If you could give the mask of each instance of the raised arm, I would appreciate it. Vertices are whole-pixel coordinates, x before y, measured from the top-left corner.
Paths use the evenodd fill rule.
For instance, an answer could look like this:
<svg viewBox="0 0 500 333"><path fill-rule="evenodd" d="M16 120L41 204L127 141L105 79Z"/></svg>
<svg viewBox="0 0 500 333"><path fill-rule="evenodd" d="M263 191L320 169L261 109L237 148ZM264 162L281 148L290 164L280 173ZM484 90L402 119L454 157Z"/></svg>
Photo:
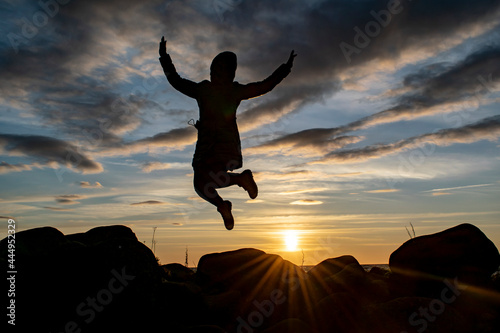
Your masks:
<svg viewBox="0 0 500 333"><path fill-rule="evenodd" d="M185 79L181 78L177 72L169 54L167 54L166 45L167 42L162 35L162 38L159 45L159 53L160 57L159 60L162 66L164 72L169 82L175 89L184 94L188 96L196 99L198 94L198 86L195 82Z"/></svg>
<svg viewBox="0 0 500 333"><path fill-rule="evenodd" d="M242 86L240 94L240 99L248 99L260 96L270 91L284 79L290 72L293 66L293 62L296 55L292 49L289 58L287 62L281 65L268 77L262 81L258 82L250 83Z"/></svg>

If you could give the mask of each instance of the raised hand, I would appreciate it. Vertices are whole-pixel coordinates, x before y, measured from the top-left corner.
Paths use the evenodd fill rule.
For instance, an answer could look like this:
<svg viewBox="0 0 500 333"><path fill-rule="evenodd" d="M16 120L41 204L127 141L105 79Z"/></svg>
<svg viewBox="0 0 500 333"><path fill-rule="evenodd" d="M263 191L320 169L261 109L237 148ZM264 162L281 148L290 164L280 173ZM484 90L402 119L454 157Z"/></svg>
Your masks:
<svg viewBox="0 0 500 333"><path fill-rule="evenodd" d="M298 55L294 53L294 50L292 50L290 54L289 58L286 64L291 68L293 65L294 58Z"/></svg>
<svg viewBox="0 0 500 333"><path fill-rule="evenodd" d="M167 53L167 51L166 46L167 42L164 38L164 36L162 36L162 38L159 44L159 53L160 57L166 57Z"/></svg>

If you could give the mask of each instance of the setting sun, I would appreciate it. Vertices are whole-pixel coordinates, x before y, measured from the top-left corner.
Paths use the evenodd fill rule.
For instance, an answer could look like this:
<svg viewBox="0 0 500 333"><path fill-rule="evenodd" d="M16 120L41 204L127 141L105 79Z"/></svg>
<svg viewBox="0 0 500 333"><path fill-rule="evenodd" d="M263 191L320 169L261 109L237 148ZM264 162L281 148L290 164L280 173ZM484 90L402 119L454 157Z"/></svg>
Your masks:
<svg viewBox="0 0 500 333"><path fill-rule="evenodd" d="M289 251L297 251L298 240L298 236L297 231L293 230L289 230L284 233L284 239L286 246L286 250Z"/></svg>

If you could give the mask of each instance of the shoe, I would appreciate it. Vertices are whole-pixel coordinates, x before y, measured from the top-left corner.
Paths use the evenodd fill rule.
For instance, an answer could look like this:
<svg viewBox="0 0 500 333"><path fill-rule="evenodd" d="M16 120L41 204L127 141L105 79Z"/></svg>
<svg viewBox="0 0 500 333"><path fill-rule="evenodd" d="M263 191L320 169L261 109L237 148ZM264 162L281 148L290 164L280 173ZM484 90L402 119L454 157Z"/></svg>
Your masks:
<svg viewBox="0 0 500 333"><path fill-rule="evenodd" d="M258 193L258 189L257 185L254 180L251 170L246 169L248 170L243 171L240 176L240 182L239 186L244 188L248 193L250 198L253 199L257 198Z"/></svg>
<svg viewBox="0 0 500 333"><path fill-rule="evenodd" d="M224 224L227 230L229 230L233 229L234 225L234 219L231 212L232 205L230 201L223 201L223 202L217 209L217 210L221 215L224 221Z"/></svg>

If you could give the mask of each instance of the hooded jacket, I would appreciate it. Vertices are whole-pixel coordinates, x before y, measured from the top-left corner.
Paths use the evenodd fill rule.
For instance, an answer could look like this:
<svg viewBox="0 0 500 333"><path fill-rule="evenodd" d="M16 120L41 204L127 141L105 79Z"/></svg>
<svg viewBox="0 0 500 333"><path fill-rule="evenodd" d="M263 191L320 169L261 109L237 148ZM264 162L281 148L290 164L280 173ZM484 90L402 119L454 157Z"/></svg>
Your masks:
<svg viewBox="0 0 500 333"><path fill-rule="evenodd" d="M260 96L270 91L290 73L291 69L287 64L282 64L268 77L262 81L246 84L240 84L234 80L237 63L236 54L226 51L217 55L212 62L210 69L210 80L204 80L198 83L180 77L175 68L169 55L160 58L160 63L169 82L176 90L196 100L199 107L199 120L196 125L198 132L198 139L192 165L195 169L199 167L215 166L229 170L237 169L242 167L241 145L236 120L236 111L241 101Z"/></svg>

